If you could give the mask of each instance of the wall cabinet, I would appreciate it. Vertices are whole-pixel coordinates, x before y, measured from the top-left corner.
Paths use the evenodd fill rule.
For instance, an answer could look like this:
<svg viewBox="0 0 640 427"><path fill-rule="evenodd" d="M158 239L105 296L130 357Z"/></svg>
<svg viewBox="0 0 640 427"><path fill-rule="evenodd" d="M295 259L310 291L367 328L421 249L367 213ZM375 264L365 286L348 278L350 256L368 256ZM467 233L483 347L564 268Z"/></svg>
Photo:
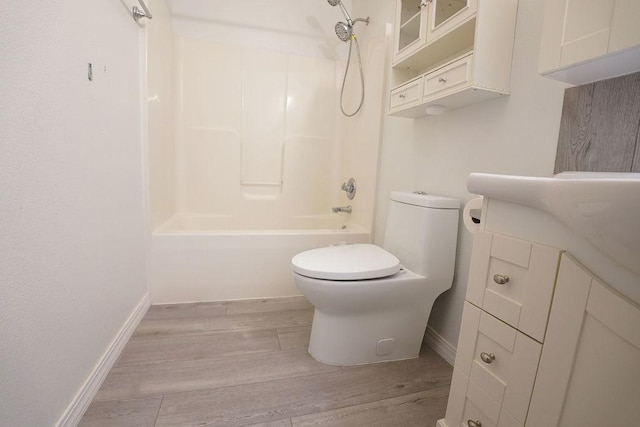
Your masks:
<svg viewBox="0 0 640 427"><path fill-rule="evenodd" d="M439 104L447 109L455 108L508 94L518 0L397 0L394 30L394 52L391 74L391 88L388 114L407 117L416 117L425 115L426 106Z"/></svg>
<svg viewBox="0 0 640 427"><path fill-rule="evenodd" d="M469 282L446 416L437 422L439 427L501 427L524 426L537 427L626 425L636 425L640 415L640 308L597 279L569 255L558 249L488 232L479 232L474 239Z"/></svg>
<svg viewBox="0 0 640 427"><path fill-rule="evenodd" d="M539 72L546 76L577 85L629 74L640 70L640 26L637 21L640 16L640 1L634 0L546 0L543 31L539 62Z"/></svg>
<svg viewBox="0 0 640 427"><path fill-rule="evenodd" d="M396 5L396 19L394 37L394 65L407 58L444 35L473 18L477 10L477 0L397 0Z"/></svg>

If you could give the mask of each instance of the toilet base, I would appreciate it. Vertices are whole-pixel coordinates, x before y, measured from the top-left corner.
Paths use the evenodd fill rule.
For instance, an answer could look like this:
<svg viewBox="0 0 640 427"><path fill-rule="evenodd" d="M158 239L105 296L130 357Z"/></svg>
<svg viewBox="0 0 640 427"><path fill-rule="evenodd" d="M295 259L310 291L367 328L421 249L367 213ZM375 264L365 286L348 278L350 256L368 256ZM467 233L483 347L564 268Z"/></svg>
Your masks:
<svg viewBox="0 0 640 427"><path fill-rule="evenodd" d="M331 315L315 309L308 352L313 358L325 364L342 366L357 365L418 358L432 303L422 307L420 312L409 313L407 308L395 310L391 310L387 313L363 313L347 318L340 316Z"/></svg>
<svg viewBox="0 0 640 427"><path fill-rule="evenodd" d="M308 352L317 360L326 364L342 366L366 364L414 358L418 357L429 317L435 299L452 285L449 278L440 279L426 278L403 268L401 272L385 278L357 281L334 281L311 278L294 274L296 285L315 308Z"/></svg>

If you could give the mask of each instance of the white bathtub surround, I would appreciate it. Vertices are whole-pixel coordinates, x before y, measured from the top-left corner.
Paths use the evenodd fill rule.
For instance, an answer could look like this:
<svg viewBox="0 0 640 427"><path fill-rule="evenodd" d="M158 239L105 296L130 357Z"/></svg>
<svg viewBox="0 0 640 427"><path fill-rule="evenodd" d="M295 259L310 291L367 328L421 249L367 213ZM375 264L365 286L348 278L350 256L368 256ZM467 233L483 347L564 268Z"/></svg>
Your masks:
<svg viewBox="0 0 640 427"><path fill-rule="evenodd" d="M146 72L148 128L147 149L148 185L150 220L151 230L155 229L175 213L177 205L176 170L177 166L175 132L176 128L175 103L174 37L170 12L164 0L149 0L148 6L152 9L153 19L145 24L147 35Z"/></svg>
<svg viewBox="0 0 640 427"><path fill-rule="evenodd" d="M347 58L342 48L344 44L335 37L333 30L336 21L341 17L340 12L332 8L324 1L316 1L280 0L276 2L266 2L262 0L217 0L213 2L206 0L167 0L174 15L173 26L177 34L187 37L246 47L272 50L285 53L331 59ZM343 0L347 9L352 10L352 0Z"/></svg>
<svg viewBox="0 0 640 427"><path fill-rule="evenodd" d="M335 112L335 61L179 37L177 43L178 150L178 211L228 215L238 215L247 210L255 214L275 212L279 214L324 214L338 192L335 184L337 180Z"/></svg>
<svg viewBox="0 0 640 427"><path fill-rule="evenodd" d="M175 141L150 141L151 209L155 234L153 238L151 298L154 303L286 296L298 294L288 271L289 258L299 251L336 243L369 241L373 212L385 80L386 20L373 20L385 1L358 1L359 15L372 15L372 23L359 31L367 91L364 109L354 118L346 119L340 114L338 99L348 46L336 39L333 29L341 14L325 2L312 5L288 0L273 5L247 0L240 9L237 2L190 2L189 8L177 1L168 2L173 10L172 28L163 24L164 30L149 34L151 45L160 45L170 32L174 40L174 70L148 73L157 77L158 93L175 100ZM349 202L339 185L352 176L359 182L358 196ZM345 105L358 98L360 87L348 78ZM352 204L352 214L331 213L331 207ZM156 56L163 52L150 50L149 67L164 66ZM170 121L169 115L156 114L149 128L166 126L156 120ZM169 174L175 166L175 177L153 175L166 166ZM346 232L337 230L348 221Z"/></svg>

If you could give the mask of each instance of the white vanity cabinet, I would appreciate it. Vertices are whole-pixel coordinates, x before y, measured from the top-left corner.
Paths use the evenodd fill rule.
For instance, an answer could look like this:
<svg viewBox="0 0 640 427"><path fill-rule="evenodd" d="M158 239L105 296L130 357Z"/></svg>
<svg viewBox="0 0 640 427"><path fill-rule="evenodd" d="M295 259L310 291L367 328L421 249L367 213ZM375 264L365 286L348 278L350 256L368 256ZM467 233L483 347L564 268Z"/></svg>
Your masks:
<svg viewBox="0 0 640 427"><path fill-rule="evenodd" d="M539 72L546 76L577 85L619 76L635 72L640 70L640 0L546 0L543 29L539 61Z"/></svg>
<svg viewBox="0 0 640 427"><path fill-rule="evenodd" d="M601 282L568 255L564 253L559 272L548 327L526 425L532 427L577 426L637 426L640 422L640 307Z"/></svg>
<svg viewBox="0 0 640 427"><path fill-rule="evenodd" d="M446 416L437 422L439 427L514 427L633 426L640 420L640 307L597 279L567 253L555 248L495 233L481 231L475 234L467 293Z"/></svg>
<svg viewBox="0 0 640 427"><path fill-rule="evenodd" d="M389 114L406 117L417 117L426 115L426 106L437 105L450 109L501 96L509 93L509 87L517 7L517 0L396 0L396 17L394 27L394 53L390 78Z"/></svg>
<svg viewBox="0 0 640 427"><path fill-rule="evenodd" d="M526 334L540 342L543 342L549 313L560 255L559 249L537 244L507 236L485 232L475 234L466 299L471 303Z"/></svg>
<svg viewBox="0 0 640 427"><path fill-rule="evenodd" d="M448 405L445 419L438 421L441 427L465 426L500 427L524 426L526 420L545 334L561 252L559 249L497 234L481 231L475 235L465 304Z"/></svg>
<svg viewBox="0 0 640 427"><path fill-rule="evenodd" d="M526 417L542 346L536 341L469 303L465 302L460 339L457 353L446 417L447 426L459 426L466 423L470 420L478 426L522 426Z"/></svg>

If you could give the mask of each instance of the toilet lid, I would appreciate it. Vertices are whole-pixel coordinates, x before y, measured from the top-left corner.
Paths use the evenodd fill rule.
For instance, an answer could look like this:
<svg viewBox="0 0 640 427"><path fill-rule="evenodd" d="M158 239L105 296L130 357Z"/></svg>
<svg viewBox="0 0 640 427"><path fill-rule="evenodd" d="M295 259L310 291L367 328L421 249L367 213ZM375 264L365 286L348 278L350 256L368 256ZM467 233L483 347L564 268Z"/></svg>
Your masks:
<svg viewBox="0 0 640 427"><path fill-rule="evenodd" d="M307 277L331 280L358 280L378 278L396 274L400 269L400 262L398 258L381 248L371 244L346 244L315 249L303 252L293 257L292 264L294 272Z"/></svg>

